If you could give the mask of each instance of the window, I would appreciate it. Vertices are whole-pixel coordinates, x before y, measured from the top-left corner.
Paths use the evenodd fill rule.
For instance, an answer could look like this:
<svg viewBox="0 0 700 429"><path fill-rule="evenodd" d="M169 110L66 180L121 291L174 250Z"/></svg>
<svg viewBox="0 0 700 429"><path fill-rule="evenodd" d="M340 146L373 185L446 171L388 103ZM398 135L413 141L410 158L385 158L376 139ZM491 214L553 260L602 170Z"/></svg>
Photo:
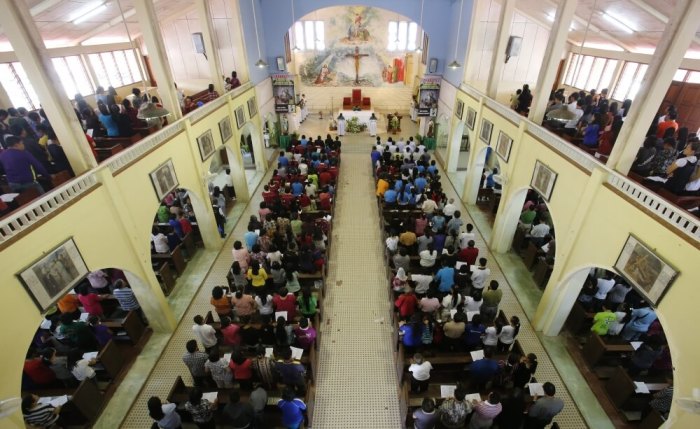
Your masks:
<svg viewBox="0 0 700 429"><path fill-rule="evenodd" d="M694 71L690 71L692 72L689 72L687 77L686 82L691 83L700 83L700 72Z"/></svg>
<svg viewBox="0 0 700 429"><path fill-rule="evenodd" d="M97 54L89 54L88 58L96 75L98 80L97 84L105 88L110 86L117 87L125 86L142 80L142 78L134 52L130 50L120 51L104 52Z"/></svg>
<svg viewBox="0 0 700 429"><path fill-rule="evenodd" d="M626 62L611 97L617 100L633 99L639 90L643 78L649 65L630 62Z"/></svg>
<svg viewBox="0 0 700 429"><path fill-rule="evenodd" d="M674 75L673 80L674 81L678 81L682 82L686 80L686 75L688 74L688 70L682 69L678 69Z"/></svg>
<svg viewBox="0 0 700 429"><path fill-rule="evenodd" d="M606 58L572 54L567 67L564 77L564 84L580 89L586 90L595 89L600 90L610 86L618 61Z"/></svg>
<svg viewBox="0 0 700 429"><path fill-rule="evenodd" d="M292 36L294 41L292 45L302 51L307 50L312 50L321 51L325 49L325 40L324 21L297 21L294 25L292 34L289 36Z"/></svg>
<svg viewBox="0 0 700 429"><path fill-rule="evenodd" d="M412 51L416 49L417 45L418 28L416 23L404 21L389 21L388 26L388 36L387 51Z"/></svg>
<svg viewBox="0 0 700 429"><path fill-rule="evenodd" d="M52 58L52 62L62 84L68 98L72 99L76 94L87 95L94 93L93 88L84 65L79 56L71 56L67 57Z"/></svg>
<svg viewBox="0 0 700 429"><path fill-rule="evenodd" d="M40 107L39 99L30 83L27 76L19 62L7 63L0 64L0 82L7 93L14 107L24 107L28 109L36 109Z"/></svg>

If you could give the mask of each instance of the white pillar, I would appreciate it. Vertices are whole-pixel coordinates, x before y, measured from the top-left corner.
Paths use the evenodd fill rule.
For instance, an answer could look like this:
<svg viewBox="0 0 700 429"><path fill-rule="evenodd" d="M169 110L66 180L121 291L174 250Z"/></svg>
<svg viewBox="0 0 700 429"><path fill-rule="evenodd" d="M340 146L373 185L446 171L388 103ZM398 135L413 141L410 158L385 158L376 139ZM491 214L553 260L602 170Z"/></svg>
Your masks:
<svg viewBox="0 0 700 429"><path fill-rule="evenodd" d="M575 13L578 0L570 0L559 3L556 13L555 20L550 31L549 38L544 57L544 61L540 69L534 94L534 98L530 109L529 118L535 123L540 124L543 120L551 88L554 84L562 54L566 46L569 29Z"/></svg>
<svg viewBox="0 0 700 429"><path fill-rule="evenodd" d="M240 132L236 131L232 137L232 141L227 142L228 147L232 149L233 157L229 156L229 163L231 171L231 175L236 193L237 202L246 202L250 200L250 193L248 187L240 144ZM235 126L235 111L232 98L231 100L230 96L227 102L229 117L232 122L232 126Z"/></svg>
<svg viewBox="0 0 700 429"><path fill-rule="evenodd" d="M230 0L232 12L231 17L232 24L230 28L232 28L234 32L232 36L233 52L234 62L238 78L242 83L250 80L247 64L248 64L247 53L245 46L243 31L243 24L241 19L240 6L240 0ZM230 75L230 71L226 71L225 75Z"/></svg>
<svg viewBox="0 0 700 429"><path fill-rule="evenodd" d="M199 15L202 34L204 42L207 59L211 77L211 82L219 94L224 94L224 87L222 75L229 75L225 72L224 74L217 42L215 38L215 33L209 0L196 0L197 11Z"/></svg>
<svg viewBox="0 0 700 429"><path fill-rule="evenodd" d="M155 75L158 86L158 91L163 105L171 114L170 118L172 122L182 117L180 105L175 91L173 79L169 62L158 22L158 18L155 11L153 1L149 0L134 0L134 6L139 24L148 52L151 66Z"/></svg>
<svg viewBox="0 0 700 429"><path fill-rule="evenodd" d="M2 85L0 83L0 106L4 106L5 110L8 107L13 105L7 93Z"/></svg>
<svg viewBox="0 0 700 429"><path fill-rule="evenodd" d="M0 0L0 7L3 11L0 15L0 23L39 98L53 128L75 173L80 174L96 166L96 161L91 151L80 122L75 114L70 102L64 91L59 77L55 70L39 32L29 12L26 3L12 0Z"/></svg>
<svg viewBox="0 0 700 429"><path fill-rule="evenodd" d="M628 173L634 161L636 155L644 140L649 125L652 121L672 81L674 74L680 65L695 34L700 13L700 1L694 0L680 0L673 10L673 15L666 25L663 36L657 46L640 87L608 160L607 165L624 174Z"/></svg>
<svg viewBox="0 0 700 429"><path fill-rule="evenodd" d="M492 57L489 77L486 92L487 96L495 100L498 94L498 87L500 82L505 61L505 52L510 34L515 7L515 0L502 0L499 21L497 32L497 38Z"/></svg>

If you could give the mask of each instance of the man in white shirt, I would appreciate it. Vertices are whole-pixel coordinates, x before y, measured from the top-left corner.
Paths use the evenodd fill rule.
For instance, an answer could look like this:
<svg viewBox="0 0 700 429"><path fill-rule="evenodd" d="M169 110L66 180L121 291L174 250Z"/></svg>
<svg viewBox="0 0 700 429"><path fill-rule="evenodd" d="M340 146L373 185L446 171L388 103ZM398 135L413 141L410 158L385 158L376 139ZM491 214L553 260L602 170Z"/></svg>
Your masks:
<svg viewBox="0 0 700 429"><path fill-rule="evenodd" d="M543 241L543 239L550 231L550 227L545 221L545 219L540 218L538 224L532 227L531 232L530 230L529 236L532 242L538 247L540 247Z"/></svg>
<svg viewBox="0 0 700 429"><path fill-rule="evenodd" d="M209 353L217 344L216 332L213 327L204 323L204 320L201 315L198 315L193 318L195 323L192 328L194 334L198 341L203 345L206 352Z"/></svg>
<svg viewBox="0 0 700 429"><path fill-rule="evenodd" d="M400 137L396 144L397 146L398 151L401 153L403 153L406 145L404 140L403 137Z"/></svg>
<svg viewBox="0 0 700 429"><path fill-rule="evenodd" d="M302 160L298 165L299 171L301 175L307 175L308 173L308 165L305 160Z"/></svg>
<svg viewBox="0 0 700 429"><path fill-rule="evenodd" d="M453 216L457 209L457 208L454 204L454 199L450 198L447 203L444 207L443 209L443 213L446 218L446 221L449 221Z"/></svg>
<svg viewBox="0 0 700 429"><path fill-rule="evenodd" d="M159 230L156 234L152 235L152 240L154 244L155 252L158 253L165 254L170 252L170 250L167 237L161 232Z"/></svg>
<svg viewBox="0 0 700 429"><path fill-rule="evenodd" d="M426 390L429 386L430 372L433 368L430 362L424 360L423 356L417 352L413 357L412 362L408 370L412 374L411 385L411 392L415 393L419 393Z"/></svg>
<svg viewBox="0 0 700 429"><path fill-rule="evenodd" d="M426 199L423 203L421 207L422 210L426 215L431 216L438 207L434 200L430 199Z"/></svg>
<svg viewBox="0 0 700 429"><path fill-rule="evenodd" d="M464 248L468 247L469 240L470 241L475 241L475 235L472 231L473 229L473 225L469 223L466 226L466 230L460 234L458 238L459 240L459 245L460 249L464 249Z"/></svg>
<svg viewBox="0 0 700 429"><path fill-rule="evenodd" d="M438 254L437 250L434 250L432 244L429 244L427 249L419 253L420 260L419 263L421 267L425 268L429 268L434 267Z"/></svg>
<svg viewBox="0 0 700 429"><path fill-rule="evenodd" d="M491 275L490 269L486 267L487 262L487 258L479 258L479 265L474 271L471 276L472 286L477 289L483 289L485 285L487 278Z"/></svg>
<svg viewBox="0 0 700 429"><path fill-rule="evenodd" d="M578 100L576 105L572 111L569 106L569 110L574 114L574 117L565 124L564 129L566 133L571 135L575 135L577 128L578 123L580 119L583 115L583 100Z"/></svg>
<svg viewBox="0 0 700 429"><path fill-rule="evenodd" d="M316 185L314 185L313 181L309 180L306 185L305 188L306 195L312 198L316 196L317 189Z"/></svg>
<svg viewBox="0 0 700 429"><path fill-rule="evenodd" d="M418 295L423 295L427 293L430 287L430 283L433 281L433 276L420 274L412 274L411 277L411 281L415 283L414 292Z"/></svg>
<svg viewBox="0 0 700 429"><path fill-rule="evenodd" d="M594 297L594 305L595 311L600 311L601 308L607 297L608 293L615 285L615 281L611 272L606 272L605 276L597 279L597 291Z"/></svg>

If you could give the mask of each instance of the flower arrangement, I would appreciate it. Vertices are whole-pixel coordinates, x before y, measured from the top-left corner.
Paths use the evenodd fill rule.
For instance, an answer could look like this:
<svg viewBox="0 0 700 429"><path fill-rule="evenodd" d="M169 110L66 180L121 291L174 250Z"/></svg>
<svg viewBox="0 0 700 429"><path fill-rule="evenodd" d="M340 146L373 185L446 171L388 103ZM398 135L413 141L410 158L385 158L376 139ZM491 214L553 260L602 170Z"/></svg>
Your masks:
<svg viewBox="0 0 700 429"><path fill-rule="evenodd" d="M354 116L347 120L346 127L346 131L349 133L359 133L364 131L367 129L367 125L365 124L360 123L359 118L355 116Z"/></svg>

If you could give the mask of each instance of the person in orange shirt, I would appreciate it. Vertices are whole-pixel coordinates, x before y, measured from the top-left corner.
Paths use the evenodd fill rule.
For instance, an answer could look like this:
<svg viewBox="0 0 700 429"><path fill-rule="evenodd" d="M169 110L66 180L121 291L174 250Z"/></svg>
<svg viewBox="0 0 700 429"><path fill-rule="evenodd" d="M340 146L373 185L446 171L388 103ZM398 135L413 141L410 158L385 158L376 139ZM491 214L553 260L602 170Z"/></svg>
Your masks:
<svg viewBox="0 0 700 429"><path fill-rule="evenodd" d="M677 117L677 113L675 112L670 112L666 116L666 120L660 123L657 128L657 135L656 133L657 138L664 138L665 133L667 129L672 128L674 129L674 134L678 131L679 125L676 121Z"/></svg>
<svg viewBox="0 0 700 429"><path fill-rule="evenodd" d="M389 187L389 183L383 175L378 181L377 184L376 192L376 196L381 197L383 197L384 193Z"/></svg>
<svg viewBox="0 0 700 429"><path fill-rule="evenodd" d="M76 320L80 317L80 309L79 311L80 302L76 294L69 293L59 300L57 303L58 308L61 313L64 314L68 313L73 315Z"/></svg>
<svg viewBox="0 0 700 429"><path fill-rule="evenodd" d="M232 316L232 306L228 296L225 295L223 289L219 286L215 286L212 291L212 297L209 302L214 306L216 312L220 318Z"/></svg>

